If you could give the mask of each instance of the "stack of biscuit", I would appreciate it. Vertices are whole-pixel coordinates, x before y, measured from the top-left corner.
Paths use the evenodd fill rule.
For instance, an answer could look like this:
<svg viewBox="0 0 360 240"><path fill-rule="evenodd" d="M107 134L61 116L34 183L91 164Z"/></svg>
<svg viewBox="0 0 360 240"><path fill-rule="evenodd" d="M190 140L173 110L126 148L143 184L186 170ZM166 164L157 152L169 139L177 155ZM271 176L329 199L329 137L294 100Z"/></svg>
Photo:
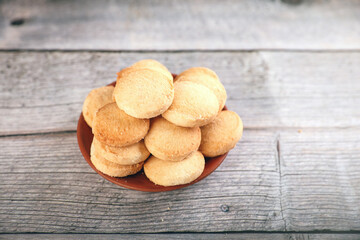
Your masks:
<svg viewBox="0 0 360 240"><path fill-rule="evenodd" d="M201 175L205 166L205 157L213 157L221 155L233 148L242 136L243 127L241 119L235 112L223 110L227 96L225 89L215 72L207 68L197 67L186 70L173 79L172 75L165 66L154 60L142 60L119 72L115 87L108 86L92 90L87 97L83 106L84 119L91 128L94 136L91 148L91 161L98 170L112 177L123 177L137 173L143 168L145 174L152 183L164 186L171 186L190 183Z"/></svg>

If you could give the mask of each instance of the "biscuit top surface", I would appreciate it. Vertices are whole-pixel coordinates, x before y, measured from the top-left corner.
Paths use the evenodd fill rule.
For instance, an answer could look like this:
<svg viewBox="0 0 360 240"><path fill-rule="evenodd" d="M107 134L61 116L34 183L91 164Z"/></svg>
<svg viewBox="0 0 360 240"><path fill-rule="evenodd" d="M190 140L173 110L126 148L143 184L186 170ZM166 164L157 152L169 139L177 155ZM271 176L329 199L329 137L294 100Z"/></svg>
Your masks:
<svg viewBox="0 0 360 240"><path fill-rule="evenodd" d="M193 67L195 68L190 68L181 73L177 76L176 77L174 81L189 81L201 84L210 89L216 96L219 102L219 111L221 111L225 105L226 99L227 97L225 88L220 81L218 76L217 76L215 72L208 68L202 67Z"/></svg>
<svg viewBox="0 0 360 240"><path fill-rule="evenodd" d="M207 87L211 90L212 90L218 99L219 103L219 110L220 112L223 108L225 104L227 96L226 91L223 85L220 81L216 73L210 69L202 67L195 67L186 70L178 75L175 79L174 81L180 82L181 81L189 81L201 84Z"/></svg>
<svg viewBox="0 0 360 240"><path fill-rule="evenodd" d="M199 177L203 171L205 166L205 162L204 157L199 151L195 151L195 152L191 154L182 161L176 162L164 161L152 156L145 162L144 166L144 170L147 177L153 182L160 185L166 186L170 186L189 183Z"/></svg>
<svg viewBox="0 0 360 240"><path fill-rule="evenodd" d="M135 63L129 67L123 69L119 72L118 73L118 79L124 76L133 71L136 71L140 69L149 69L154 70L163 74L172 82L173 82L173 77L169 70L162 64L159 62L155 60L149 59L145 59Z"/></svg>
<svg viewBox="0 0 360 240"><path fill-rule="evenodd" d="M206 124L214 118L218 112L218 108L219 106L217 98L211 90L203 85L187 81L182 81L174 83L175 90L175 94L174 99L172 104L167 111L163 113L163 117L169 121L177 125L185 127L190 127L201 126Z"/></svg>
<svg viewBox="0 0 360 240"><path fill-rule="evenodd" d="M148 148L155 156L159 151L169 158L177 159L177 157L184 157L193 151L197 150L200 144L201 140L201 132L199 127L194 127L190 128L178 126L171 123L165 119L161 117L156 118L151 120L150 130L145 138L145 143Z"/></svg>
<svg viewBox="0 0 360 240"><path fill-rule="evenodd" d="M137 142L144 138L149 128L149 119L138 119L128 115L123 111L117 107L116 103L110 103L99 109L96 114L93 123L93 133L98 140L103 143L113 146L126 146Z"/></svg>
<svg viewBox="0 0 360 240"><path fill-rule="evenodd" d="M193 75L191 76L196 76L207 75L207 76L215 79L219 79L216 73L212 70L208 68L204 67L193 67L184 71L177 76L174 80L175 81L179 80L182 76Z"/></svg>
<svg viewBox="0 0 360 240"><path fill-rule="evenodd" d="M171 104L174 97L174 87L172 81L167 78L164 74L150 69L138 69L135 71L131 71L117 80L114 92L114 95L116 102L120 108L130 115L139 118L151 118L159 115L165 111Z"/></svg>
<svg viewBox="0 0 360 240"><path fill-rule="evenodd" d="M233 148L240 139L242 135L243 131L243 124L241 119L234 111L224 110L216 117L214 121L209 124L202 127L201 128L202 139L201 140L200 150L204 155L213 157L224 153Z"/></svg>
<svg viewBox="0 0 360 240"><path fill-rule="evenodd" d="M241 130L243 125L239 116L235 112L228 110L222 110L218 115L214 120L214 121L209 124L202 127L201 129L204 130L210 134L222 133L221 135L233 134L234 133L239 131L240 128Z"/></svg>
<svg viewBox="0 0 360 240"><path fill-rule="evenodd" d="M92 128L92 124L96 111L103 106L109 103L113 102L112 97L113 92L114 88L113 86L105 86L103 87L97 88L92 90L87 96L84 102L82 110L84 118L87 123Z"/></svg>
<svg viewBox="0 0 360 240"><path fill-rule="evenodd" d="M162 171L169 171L174 175L186 175L186 172L195 168L202 168L202 162L197 160L200 159L204 159L204 158L201 152L197 151L196 151L190 155L182 161L176 162L174 162L164 161L153 156L150 157L146 163L147 167L152 169L155 172L159 173L160 176Z"/></svg>
<svg viewBox="0 0 360 240"><path fill-rule="evenodd" d="M169 79L173 80L172 74L170 72L164 65L157 61L152 59L146 59L139 61L133 64L132 67L139 68L148 68L153 69L159 71L168 77Z"/></svg>

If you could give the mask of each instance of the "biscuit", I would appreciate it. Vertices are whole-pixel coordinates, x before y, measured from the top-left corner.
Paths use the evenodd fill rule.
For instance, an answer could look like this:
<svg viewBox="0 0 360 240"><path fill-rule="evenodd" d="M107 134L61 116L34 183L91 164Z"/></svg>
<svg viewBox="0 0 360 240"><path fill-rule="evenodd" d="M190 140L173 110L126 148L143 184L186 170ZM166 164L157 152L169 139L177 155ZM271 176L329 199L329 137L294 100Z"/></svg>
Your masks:
<svg viewBox="0 0 360 240"><path fill-rule="evenodd" d="M177 126L173 124L161 117L156 118L151 120L150 128L148 133L145 138L145 144L147 148L151 153L158 158L163 160L176 161L181 161L190 154L198 149L201 141L201 132L199 127L188 128Z"/></svg>
<svg viewBox="0 0 360 240"><path fill-rule="evenodd" d="M109 103L113 102L112 97L113 92L115 87L111 86L104 86L106 87L102 87L94 89L88 94L83 104L83 108L82 109L83 115L86 122L92 128L92 124L96 111L100 108Z"/></svg>
<svg viewBox="0 0 360 240"><path fill-rule="evenodd" d="M201 126L205 125L213 120L216 116L218 112L219 106L218 101L216 97L212 91L206 87L200 84L195 83L188 81L181 81L174 84L175 94L173 102L169 109L162 114L165 119L171 122L176 125L184 127L192 127Z"/></svg>
<svg viewBox="0 0 360 240"><path fill-rule="evenodd" d="M131 165L139 163L145 161L149 157L150 153L146 148L143 140L131 145L124 147L114 147L104 144L99 141L94 137L92 144L98 154L107 160L118 164L125 165Z"/></svg>
<svg viewBox="0 0 360 240"><path fill-rule="evenodd" d="M219 110L220 112L223 108L225 104L227 97L226 91L223 85L220 81L216 73L210 69L203 67L195 67L186 70L178 75L175 79L174 81L189 81L201 84L209 88L216 96L218 100L219 104Z"/></svg>
<svg viewBox="0 0 360 240"><path fill-rule="evenodd" d="M138 172L142 169L144 162L142 162L132 165L122 165L106 160L104 157L97 153L93 143L91 146L91 160L93 164L99 171L112 177L125 177L129 175L132 175Z"/></svg>
<svg viewBox="0 0 360 240"><path fill-rule="evenodd" d="M122 147L130 145L135 143L139 141L144 138L148 131L150 123L148 119L139 119L129 116L125 112L118 108L116 103L110 103L99 109L96 113L95 117L93 121L93 126L92 131L97 140L103 143L111 146Z"/></svg>
<svg viewBox="0 0 360 240"><path fill-rule="evenodd" d="M211 157L218 156L224 154L230 150L235 147L236 143L240 140L243 132L243 124L241 119L234 111L224 110L216 117L214 121L207 125L201 127L201 132L202 136L201 143L199 150L205 155L203 156Z"/></svg>
<svg viewBox="0 0 360 240"><path fill-rule="evenodd" d="M129 115L138 118L150 118L158 116L167 110L173 101L174 95L174 87L172 82L163 74L154 70L143 68L145 69L138 69L135 71L131 71L118 79L113 93L118 107L124 111Z"/></svg>
<svg viewBox="0 0 360 240"><path fill-rule="evenodd" d="M147 177L154 183L158 185L167 186L172 186L190 183L199 177L202 173L204 169L205 165L205 160L203 155L198 151L197 151L188 156L184 160L176 162L160 160L154 156L150 157L144 164L144 171Z"/></svg>
<svg viewBox="0 0 360 240"><path fill-rule="evenodd" d="M169 70L162 64L159 62L155 60L151 59L144 59L133 64L132 67L137 68L147 68L155 70L160 72L167 76L171 81L173 81L173 77Z"/></svg>

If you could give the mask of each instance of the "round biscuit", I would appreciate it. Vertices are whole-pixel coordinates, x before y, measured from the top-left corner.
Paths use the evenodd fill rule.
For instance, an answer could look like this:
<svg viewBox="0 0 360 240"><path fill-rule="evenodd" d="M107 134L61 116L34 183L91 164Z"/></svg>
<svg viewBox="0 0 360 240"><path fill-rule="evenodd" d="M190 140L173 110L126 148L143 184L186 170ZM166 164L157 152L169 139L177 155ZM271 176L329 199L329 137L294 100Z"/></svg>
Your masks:
<svg viewBox="0 0 360 240"><path fill-rule="evenodd" d="M135 174L141 170L143 166L144 162L142 162L132 165L121 165L107 160L102 156L96 152L96 150L92 143L91 150L91 160L93 164L99 171L112 177L124 177Z"/></svg>
<svg viewBox="0 0 360 240"><path fill-rule="evenodd" d="M172 123L161 117L156 118L151 120L150 128L148 133L145 137L145 144L150 153L158 158L163 160L174 161L181 161L190 154L198 149L201 141L201 132L199 127L190 128L177 126Z"/></svg>
<svg viewBox="0 0 360 240"><path fill-rule="evenodd" d="M197 151L188 156L184 160L176 162L160 160L154 156L152 156L145 162L144 167L144 171L149 180L158 185L167 186L172 186L190 183L199 177L202 173L204 169L205 165L205 160L203 155L198 151Z"/></svg>
<svg viewBox="0 0 360 240"><path fill-rule="evenodd" d="M188 81L182 81L174 83L175 93L173 102L169 109L162 114L165 119L171 122L176 125L184 127L193 127L202 126L207 124L213 120L217 115L219 106L218 101L216 97L212 91L206 87L200 84L195 83Z"/></svg>
<svg viewBox="0 0 360 240"><path fill-rule="evenodd" d="M137 68L147 68L155 70L160 72L167 76L169 80L170 79L173 83L173 77L169 70L162 64L159 62L155 60L151 59L144 59L133 64L132 67Z"/></svg>
<svg viewBox="0 0 360 240"><path fill-rule="evenodd" d="M139 141L144 138L148 131L150 123L148 119L138 119L130 116L120 109L118 108L116 103L110 103L101 108L97 111L93 122L93 126L92 131L97 140L103 143L111 146L122 147L130 145L135 143Z"/></svg>
<svg viewBox="0 0 360 240"><path fill-rule="evenodd" d="M174 95L174 87L172 82L163 74L154 70L142 68L135 71L130 71L125 75L118 79L113 93L118 107L124 111L129 115L138 118L152 118L161 114L167 110L173 101Z"/></svg>
<svg viewBox="0 0 360 240"><path fill-rule="evenodd" d="M220 81L216 73L210 69L203 67L194 67L189 69L188 69L181 73L175 78L174 82L177 81L189 81L201 84L209 88L216 96L218 100L219 104L219 111L221 111L225 105L225 104L227 97L226 91L223 85Z"/></svg>
<svg viewBox="0 0 360 240"><path fill-rule="evenodd" d="M100 108L109 103L113 102L112 97L114 89L114 87L112 86L105 86L103 87L97 88L92 90L87 96L83 104L82 112L84 117L84 119L89 126L92 127L92 124L96 111Z"/></svg>
<svg viewBox="0 0 360 240"><path fill-rule="evenodd" d="M131 165L139 163L145 161L149 157L150 153L146 148L143 140L131 145L124 147L115 147L104 144L99 141L94 137L92 143L94 147L101 157L102 156L107 160L118 164L125 165Z"/></svg>
<svg viewBox="0 0 360 240"><path fill-rule="evenodd" d="M151 59L145 59L135 63L129 67L123 69L119 72L117 73L118 77L118 79L132 71L140 69L151 69L160 72L166 76L172 83L173 81L173 77L169 70L162 64L159 62L155 60Z"/></svg>
<svg viewBox="0 0 360 240"><path fill-rule="evenodd" d="M213 157L218 156L224 154L235 147L237 142L239 141L242 135L243 131L243 124L241 119L234 111L224 110L216 117L214 121L207 125L201 127L201 133L202 135L201 140L201 144L199 149L205 156L209 157Z"/></svg>

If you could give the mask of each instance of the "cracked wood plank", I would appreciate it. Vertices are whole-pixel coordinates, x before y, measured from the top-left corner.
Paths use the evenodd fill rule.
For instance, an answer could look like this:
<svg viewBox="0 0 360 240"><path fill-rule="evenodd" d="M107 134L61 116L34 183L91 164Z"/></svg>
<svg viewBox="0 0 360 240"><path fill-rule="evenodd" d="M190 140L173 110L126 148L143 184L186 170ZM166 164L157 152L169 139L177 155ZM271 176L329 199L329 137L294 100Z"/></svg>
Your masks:
<svg viewBox="0 0 360 240"><path fill-rule="evenodd" d="M220 3L214 0L182 1L94 1L33 1L0 1L0 49L60 49L127 50L156 50L233 49L360 49L360 20L358 12L360 5L358 0L334 1L272 1L250 0L243 1L227 0ZM292 2L297 4L286 3Z"/></svg>
<svg viewBox="0 0 360 240"><path fill-rule="evenodd" d="M360 76L360 52L319 53L313 52L304 53L294 52L228 52L156 53L152 52L142 53L54 52L0 52L0 135L25 134L29 133L71 131L75 130L84 99L89 91L93 88L102 86L115 80L116 72L138 60L146 58L154 58L164 63L173 72L178 73L192 66L205 66L213 69L217 72L225 86L228 94L227 106L242 117L245 128L252 129L262 128L341 127L353 127L360 126L360 81L357 81Z"/></svg>

